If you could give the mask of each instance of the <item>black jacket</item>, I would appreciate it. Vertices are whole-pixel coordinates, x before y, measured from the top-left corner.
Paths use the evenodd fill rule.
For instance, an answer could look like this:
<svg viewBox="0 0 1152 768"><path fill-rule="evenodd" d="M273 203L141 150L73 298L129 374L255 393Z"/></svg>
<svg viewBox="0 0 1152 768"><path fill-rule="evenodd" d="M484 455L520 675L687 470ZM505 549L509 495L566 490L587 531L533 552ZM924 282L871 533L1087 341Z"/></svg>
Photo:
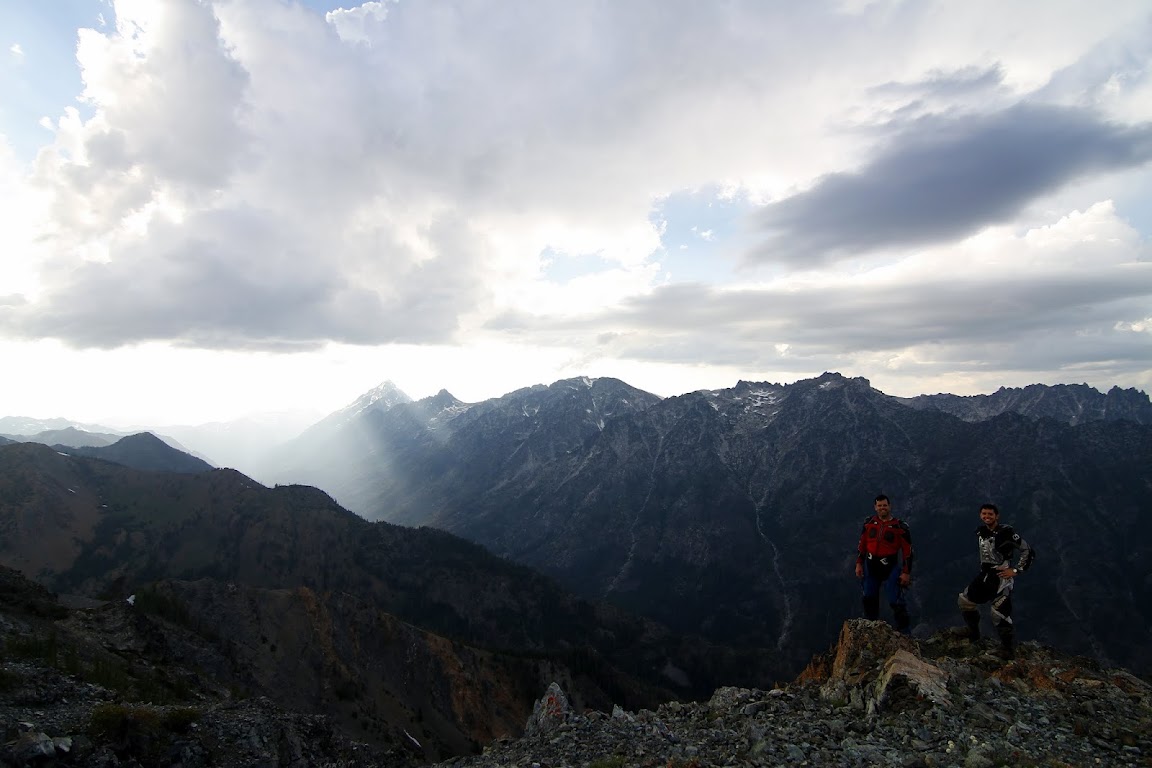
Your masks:
<svg viewBox="0 0 1152 768"><path fill-rule="evenodd" d="M1024 572L1034 560L1034 551L1012 527L1007 525L999 525L993 530L982 524L977 531L981 568L988 570L998 569L1004 566L1014 567L1015 572ZM1020 550L1017 565L1011 566L1011 558L1014 550Z"/></svg>

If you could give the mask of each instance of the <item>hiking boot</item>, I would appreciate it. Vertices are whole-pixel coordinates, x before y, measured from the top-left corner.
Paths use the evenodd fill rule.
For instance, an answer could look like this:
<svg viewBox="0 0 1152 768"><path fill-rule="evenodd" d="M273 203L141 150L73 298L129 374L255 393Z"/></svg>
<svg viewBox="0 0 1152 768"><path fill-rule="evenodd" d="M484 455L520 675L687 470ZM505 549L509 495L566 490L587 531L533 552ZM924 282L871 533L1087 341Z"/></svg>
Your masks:
<svg viewBox="0 0 1152 768"><path fill-rule="evenodd" d="M894 618L894 625L898 632L905 635L910 635L910 616L906 606L901 603L891 604Z"/></svg>
<svg viewBox="0 0 1152 768"><path fill-rule="evenodd" d="M966 625L966 639L973 643L979 642L980 637L980 632L979 628L980 620L980 614L976 611L961 611Z"/></svg>
<svg viewBox="0 0 1152 768"><path fill-rule="evenodd" d="M997 625L997 631L1000 638L1000 650L999 655L1006 659L1014 659L1015 634L1013 625L1006 622Z"/></svg>
<svg viewBox="0 0 1152 768"><path fill-rule="evenodd" d="M1003 646L993 651L993 654L998 658L1004 661L1011 661L1015 659L1014 649L1011 647L1003 647Z"/></svg>

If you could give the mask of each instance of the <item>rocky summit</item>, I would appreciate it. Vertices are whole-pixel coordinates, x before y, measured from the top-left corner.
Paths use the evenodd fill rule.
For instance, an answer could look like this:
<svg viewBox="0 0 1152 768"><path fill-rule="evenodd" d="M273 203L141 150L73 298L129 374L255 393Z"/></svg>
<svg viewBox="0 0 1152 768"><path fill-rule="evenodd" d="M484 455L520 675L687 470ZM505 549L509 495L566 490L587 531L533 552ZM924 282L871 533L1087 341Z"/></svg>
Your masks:
<svg viewBox="0 0 1152 768"><path fill-rule="evenodd" d="M937 768L1152 766L1152 686L1125 671L1112 669L1032 643L1024 643L1010 662L993 655L991 645L973 644L947 630L921 642L898 634L881 622L850 620L844 624L837 644L814 660L794 682L768 690L721 687L706 703L667 703L652 711L574 712L559 686L552 686L538 703L521 739L496 741L481 755L440 763L441 768L555 768L645 766L773 766Z"/></svg>

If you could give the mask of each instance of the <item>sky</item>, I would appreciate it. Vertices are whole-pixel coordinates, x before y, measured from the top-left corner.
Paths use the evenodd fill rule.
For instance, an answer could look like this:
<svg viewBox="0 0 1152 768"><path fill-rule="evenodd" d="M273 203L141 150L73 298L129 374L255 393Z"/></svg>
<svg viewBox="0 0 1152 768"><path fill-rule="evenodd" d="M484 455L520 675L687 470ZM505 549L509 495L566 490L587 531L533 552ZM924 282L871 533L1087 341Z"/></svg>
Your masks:
<svg viewBox="0 0 1152 768"><path fill-rule="evenodd" d="M728 0L722 4L685 0L383 0L350 7L318 0L57 0L0 5L0 414L109 424L192 424L288 409L332 412L387 379L416 399L446 389L469 403L574 376L612 376L661 396L734 386L740 380L785 383L831 371L865 378L888 395L988 393L1002 386L1072 383L1152 389L1152 11L1147 0Z"/></svg>

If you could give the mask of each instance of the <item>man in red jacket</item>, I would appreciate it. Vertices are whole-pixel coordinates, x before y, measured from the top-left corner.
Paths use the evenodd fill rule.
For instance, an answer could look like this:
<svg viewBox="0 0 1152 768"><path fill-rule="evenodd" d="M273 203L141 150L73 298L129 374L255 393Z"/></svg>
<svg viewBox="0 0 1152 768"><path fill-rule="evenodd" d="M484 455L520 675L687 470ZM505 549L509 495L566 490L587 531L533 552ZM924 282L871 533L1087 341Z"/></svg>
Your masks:
<svg viewBox="0 0 1152 768"><path fill-rule="evenodd" d="M903 590L910 584L913 555L910 532L907 524L891 516L891 503L887 496L880 494L874 500L875 514L865 520L859 542L855 576L862 581L862 599L865 618L875 620L879 615L879 596L882 588L891 607L896 629L904 634L909 631L910 621Z"/></svg>

